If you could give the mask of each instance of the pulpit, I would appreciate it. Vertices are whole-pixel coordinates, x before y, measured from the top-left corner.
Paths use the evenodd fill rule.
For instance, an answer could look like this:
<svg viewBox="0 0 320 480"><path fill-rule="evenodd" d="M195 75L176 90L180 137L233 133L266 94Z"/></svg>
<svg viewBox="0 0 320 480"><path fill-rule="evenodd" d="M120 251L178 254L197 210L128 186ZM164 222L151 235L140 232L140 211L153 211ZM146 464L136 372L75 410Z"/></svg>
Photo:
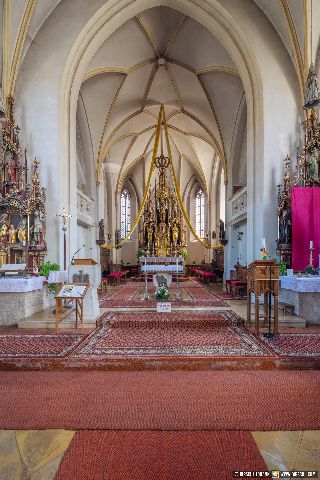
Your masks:
<svg viewBox="0 0 320 480"><path fill-rule="evenodd" d="M274 333L278 333L278 312L279 290L279 265L272 260L256 260L248 266L247 273L247 325L250 326L251 322L251 293L253 293L255 297L255 333L259 334L259 315L260 295L264 294L264 326L268 326L269 316L269 292L274 298Z"/></svg>
<svg viewBox="0 0 320 480"><path fill-rule="evenodd" d="M101 266L91 259L74 259L74 265L69 265L69 283L89 283L89 288L83 301L83 317L84 323L95 323L100 314L99 304L97 290L100 284L101 278Z"/></svg>

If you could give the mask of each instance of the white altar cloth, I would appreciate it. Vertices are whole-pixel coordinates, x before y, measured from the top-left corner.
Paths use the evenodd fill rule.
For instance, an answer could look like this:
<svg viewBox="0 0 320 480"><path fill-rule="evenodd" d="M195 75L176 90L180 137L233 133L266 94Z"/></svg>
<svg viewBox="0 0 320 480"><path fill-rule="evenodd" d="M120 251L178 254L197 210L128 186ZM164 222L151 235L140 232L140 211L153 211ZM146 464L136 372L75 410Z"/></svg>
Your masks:
<svg viewBox="0 0 320 480"><path fill-rule="evenodd" d="M52 271L49 273L48 282L49 284L60 283L64 283L68 282L68 271L66 270L62 271Z"/></svg>
<svg viewBox="0 0 320 480"><path fill-rule="evenodd" d="M46 279L45 277L32 277L22 278L10 277L0 278L0 292L12 293L15 292L29 292L43 289L43 284Z"/></svg>
<svg viewBox="0 0 320 480"><path fill-rule="evenodd" d="M303 277L293 276L279 276L280 284L280 288L290 290L297 292L320 292L320 276L307 276Z"/></svg>
<svg viewBox="0 0 320 480"><path fill-rule="evenodd" d="M162 272L171 273L182 272L183 270L183 265L177 265L175 264L167 265L153 264L155 265L145 264L147 265L142 265L141 270L143 272Z"/></svg>

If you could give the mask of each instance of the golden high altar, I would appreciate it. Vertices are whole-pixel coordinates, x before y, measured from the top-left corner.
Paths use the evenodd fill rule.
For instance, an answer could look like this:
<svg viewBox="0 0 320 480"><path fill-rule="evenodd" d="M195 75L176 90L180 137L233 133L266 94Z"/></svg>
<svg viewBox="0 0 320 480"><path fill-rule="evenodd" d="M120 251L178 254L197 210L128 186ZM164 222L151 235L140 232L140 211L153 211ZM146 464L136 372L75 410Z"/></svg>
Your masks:
<svg viewBox="0 0 320 480"><path fill-rule="evenodd" d="M178 202L177 195L174 188L169 185L167 170L170 164L170 160L162 152L155 160L155 165L158 171L158 180L155 178L154 187L150 189L148 195L139 229L139 247L145 252L147 256L157 256L162 257L179 255L186 245L186 232Z"/></svg>

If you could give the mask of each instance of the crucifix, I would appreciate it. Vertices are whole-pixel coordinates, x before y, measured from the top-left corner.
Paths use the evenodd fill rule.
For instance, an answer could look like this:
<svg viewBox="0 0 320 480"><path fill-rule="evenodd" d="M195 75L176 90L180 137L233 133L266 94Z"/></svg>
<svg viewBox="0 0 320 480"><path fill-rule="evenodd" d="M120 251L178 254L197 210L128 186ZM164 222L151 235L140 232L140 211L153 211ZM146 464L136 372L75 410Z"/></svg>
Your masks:
<svg viewBox="0 0 320 480"><path fill-rule="evenodd" d="M56 217L61 217L63 222L62 231L63 231L64 239L64 270L66 270L66 233L67 229L66 222L67 224L67 219L72 217L72 215L68 214L64 207L63 207L60 214L55 214Z"/></svg>

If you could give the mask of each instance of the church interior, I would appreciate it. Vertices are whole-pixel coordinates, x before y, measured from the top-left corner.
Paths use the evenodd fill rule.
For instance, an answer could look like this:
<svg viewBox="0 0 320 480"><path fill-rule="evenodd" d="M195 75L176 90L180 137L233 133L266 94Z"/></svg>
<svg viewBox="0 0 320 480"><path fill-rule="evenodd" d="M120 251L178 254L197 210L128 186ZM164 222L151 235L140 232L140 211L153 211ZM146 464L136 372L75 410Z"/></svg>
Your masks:
<svg viewBox="0 0 320 480"><path fill-rule="evenodd" d="M260 478L317 478L320 473L320 31L320 0L0 0L0 57L0 480L224 480L241 477Z"/></svg>

